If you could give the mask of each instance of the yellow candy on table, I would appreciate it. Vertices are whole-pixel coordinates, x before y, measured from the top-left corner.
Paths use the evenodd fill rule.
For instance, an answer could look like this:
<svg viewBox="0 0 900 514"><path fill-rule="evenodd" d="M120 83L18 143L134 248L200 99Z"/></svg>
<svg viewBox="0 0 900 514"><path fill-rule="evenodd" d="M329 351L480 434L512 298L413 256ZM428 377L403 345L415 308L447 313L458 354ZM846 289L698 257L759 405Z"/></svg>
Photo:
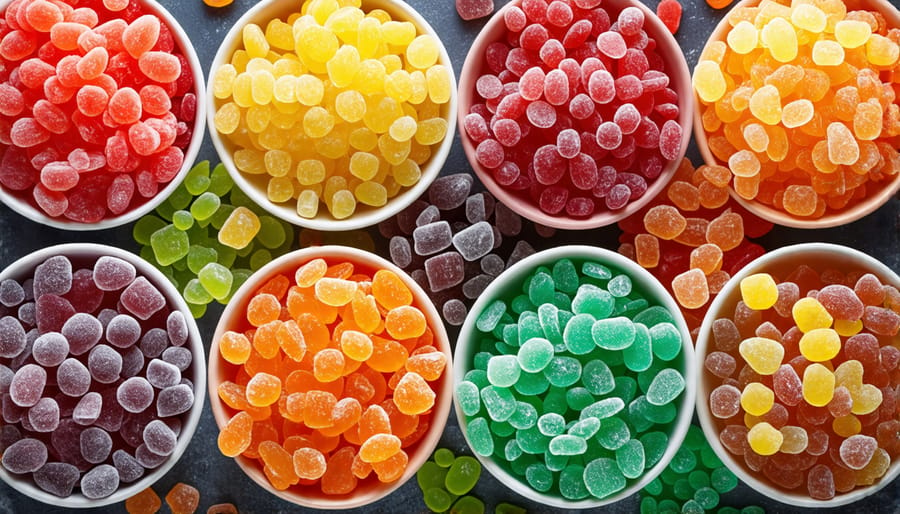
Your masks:
<svg viewBox="0 0 900 514"><path fill-rule="evenodd" d="M833 322L833 318L819 301L814 298L805 297L798 300L792 308L792 317L797 327L800 331L805 333L818 328L830 328Z"/></svg>
<svg viewBox="0 0 900 514"><path fill-rule="evenodd" d="M834 374L821 364L817 363L813 363L805 369L802 380L802 394L807 403L816 407L824 407L830 402L833 396L836 380Z"/></svg>
<svg viewBox="0 0 900 514"><path fill-rule="evenodd" d="M766 421L755 425L750 429L747 435L748 443L755 453L764 456L773 455L778 452L781 448L784 438L783 434Z"/></svg>
<svg viewBox="0 0 900 514"><path fill-rule="evenodd" d="M739 285L744 303L751 309L756 310L766 310L774 306L778 299L778 292L777 285L772 276L766 273L758 273L746 277L742 279Z"/></svg>
<svg viewBox="0 0 900 514"><path fill-rule="evenodd" d="M746 386L742 392L740 402L744 411L754 416L761 416L769 412L774 404L774 393L770 388L759 382L752 382Z"/></svg>
<svg viewBox="0 0 900 514"><path fill-rule="evenodd" d="M760 375L771 375L775 373L781 365L784 355L784 347L777 341L762 337L751 337L741 342L739 346L739 353L753 370Z"/></svg>
<svg viewBox="0 0 900 514"><path fill-rule="evenodd" d="M218 234L218 239L221 244L239 250L244 248L250 243L260 230L261 226L260 220L255 213L245 207L240 206L235 209L224 222Z"/></svg>
<svg viewBox="0 0 900 514"><path fill-rule="evenodd" d="M840 337L835 330L827 328L820 328L807 331L801 338L799 342L799 348L802 355L808 360L814 362L824 362L833 359L840 352L841 346L841 342Z"/></svg>

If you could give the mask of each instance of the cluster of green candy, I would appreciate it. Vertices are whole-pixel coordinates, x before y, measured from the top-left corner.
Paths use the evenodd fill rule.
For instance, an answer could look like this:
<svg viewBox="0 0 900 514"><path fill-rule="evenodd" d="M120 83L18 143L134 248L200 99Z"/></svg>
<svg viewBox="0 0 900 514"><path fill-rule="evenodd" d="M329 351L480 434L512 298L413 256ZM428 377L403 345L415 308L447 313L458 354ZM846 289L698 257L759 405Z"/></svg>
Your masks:
<svg viewBox="0 0 900 514"><path fill-rule="evenodd" d="M416 477L426 505L432 512L439 513L448 511L452 514L485 514L485 504L477 497L467 494L474 488L480 477L482 468L478 460L470 456L456 457L450 449L439 448L432 456L417 472ZM526 509L504 502L497 505L494 514L525 514Z"/></svg>
<svg viewBox="0 0 900 514"><path fill-rule="evenodd" d="M641 491L640 514L703 514L709 512L718 512L718 514L764 514L765 510L757 506L750 506L739 509L729 506L719 507L721 495L733 490L738 484L738 479L721 461L709 445L701 429L695 425L691 425L683 443L665 469Z"/></svg>
<svg viewBox="0 0 900 514"><path fill-rule="evenodd" d="M288 252L294 243L294 232L292 226L274 217L267 215L235 185L222 163L211 169L208 160L195 164L175 191L152 213L140 218L133 228L133 238L141 245L140 256L161 270L180 291L196 318L202 317L209 303L215 300L224 305L252 273L276 257ZM250 237L246 235L247 244L238 249L223 243L220 231L238 207L259 221L257 231Z"/></svg>

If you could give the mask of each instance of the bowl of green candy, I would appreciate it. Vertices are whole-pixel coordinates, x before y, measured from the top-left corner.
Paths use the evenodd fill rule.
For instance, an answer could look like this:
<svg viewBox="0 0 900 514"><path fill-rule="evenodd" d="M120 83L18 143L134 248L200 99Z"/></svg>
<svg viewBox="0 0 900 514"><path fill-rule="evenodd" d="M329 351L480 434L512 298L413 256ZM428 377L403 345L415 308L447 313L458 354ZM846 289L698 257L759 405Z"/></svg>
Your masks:
<svg viewBox="0 0 900 514"><path fill-rule="evenodd" d="M645 487L666 468L685 438L693 413L697 373L689 331L676 303L655 278L633 262L613 252L590 246L562 246L526 257L497 277L477 300L462 327L454 356L455 409L467 442L486 470L519 494L550 507L575 509L600 507L625 498Z"/></svg>

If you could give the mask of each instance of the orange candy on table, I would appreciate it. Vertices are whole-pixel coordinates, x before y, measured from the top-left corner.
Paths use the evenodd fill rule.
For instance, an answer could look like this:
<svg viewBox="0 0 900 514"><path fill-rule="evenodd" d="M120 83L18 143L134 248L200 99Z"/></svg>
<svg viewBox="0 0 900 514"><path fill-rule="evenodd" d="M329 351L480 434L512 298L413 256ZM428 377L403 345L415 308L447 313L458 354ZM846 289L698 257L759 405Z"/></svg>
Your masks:
<svg viewBox="0 0 900 514"><path fill-rule="evenodd" d="M129 498L125 502L126 511L130 514L154 514L159 511L162 505L162 501L158 495L153 489L149 487Z"/></svg>
<svg viewBox="0 0 900 514"><path fill-rule="evenodd" d="M177 483L165 497L166 502L171 510L172 514L192 514L198 509L200 498L200 494L198 490L192 486L184 483Z"/></svg>
<svg viewBox="0 0 900 514"><path fill-rule="evenodd" d="M346 494L354 490L359 480L395 481L402 476L410 458L405 451L426 433L436 397L432 382L440 379L446 371L448 356L434 347L434 335L423 312L415 306L412 292L400 276L386 269L369 274L349 263L314 259L299 267L291 276L278 276L279 288L265 286L247 303L246 322L223 335L218 345L231 376L218 387L219 398L235 413L219 434L219 447L223 454L258 459L266 477L277 490L315 486L326 494Z"/></svg>

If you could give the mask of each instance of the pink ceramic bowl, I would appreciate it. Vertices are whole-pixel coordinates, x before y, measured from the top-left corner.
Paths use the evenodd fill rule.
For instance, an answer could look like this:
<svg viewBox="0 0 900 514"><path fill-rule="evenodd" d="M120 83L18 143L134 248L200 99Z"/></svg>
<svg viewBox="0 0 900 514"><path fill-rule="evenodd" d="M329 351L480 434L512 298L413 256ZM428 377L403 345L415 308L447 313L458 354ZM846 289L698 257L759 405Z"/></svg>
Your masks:
<svg viewBox="0 0 900 514"><path fill-rule="evenodd" d="M666 63L671 88L679 94L679 114L676 120L682 126L682 139L677 158L665 165L660 175L649 184L649 188L639 199L630 202L622 209L610 211L601 203L590 217L578 218L569 216L564 212L552 215L541 210L538 205L529 198L527 191L517 192L499 184L494 180L492 172L480 165L475 157L476 144L468 135L464 128L464 119L477 99L475 88L476 81L487 69L484 57L486 48L493 42L504 40L507 34L504 18L505 13L513 6L521 6L523 0L512 0L489 20L471 46L460 75L458 121L460 138L470 164L481 181L494 196L517 213L537 223L561 229L572 230L590 229L610 225L639 211L664 189L680 164L689 144L694 106L694 100L690 78L690 72L681 49L674 37L650 9L637 0L605 0L601 6L616 15L625 7L636 7L643 11L645 16L645 30L657 43L656 50Z"/></svg>

